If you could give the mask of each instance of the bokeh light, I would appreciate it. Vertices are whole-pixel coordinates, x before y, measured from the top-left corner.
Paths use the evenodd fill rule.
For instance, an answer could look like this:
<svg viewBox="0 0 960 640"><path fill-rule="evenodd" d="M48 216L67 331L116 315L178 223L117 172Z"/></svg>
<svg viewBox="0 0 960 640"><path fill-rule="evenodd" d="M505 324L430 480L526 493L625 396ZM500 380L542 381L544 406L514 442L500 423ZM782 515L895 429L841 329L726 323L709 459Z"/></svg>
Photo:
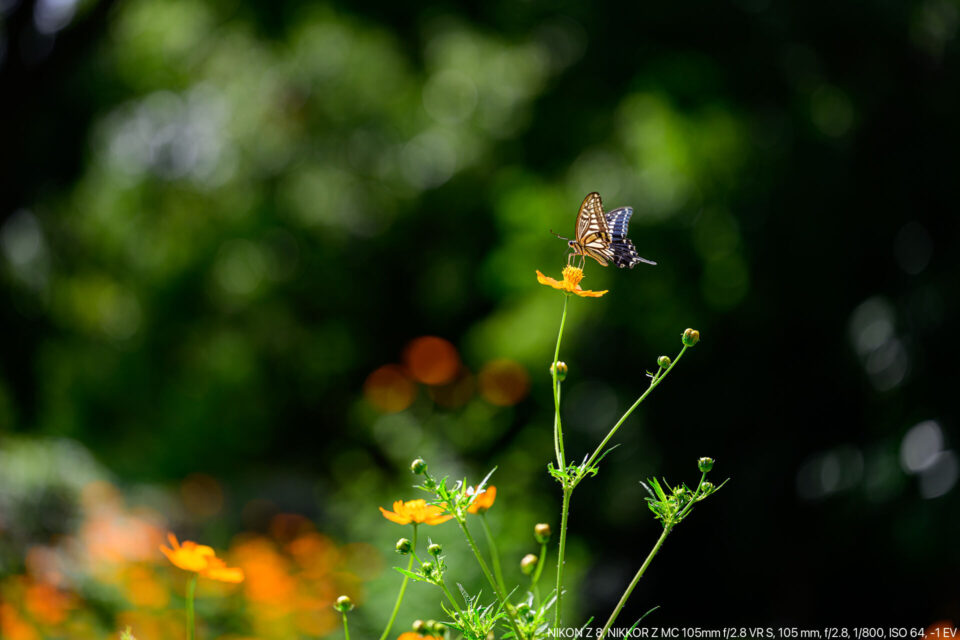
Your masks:
<svg viewBox="0 0 960 640"><path fill-rule="evenodd" d="M365 396L370 403L381 411L390 413L402 411L412 404L416 396L417 391L416 386L402 367L395 365L384 365L376 370L367 377L363 388Z"/></svg>
<svg viewBox="0 0 960 640"><path fill-rule="evenodd" d="M444 385L451 382L458 373L460 366L460 360L455 347L448 341L442 338L431 336L425 336L412 340L406 347L404 353L404 362L413 378L425 384L432 385Z"/></svg>
<svg viewBox="0 0 960 640"><path fill-rule="evenodd" d="M496 359L484 365L478 375L478 382L480 393L484 399L494 405L501 406L509 406L514 405L521 401L529 393L530 383L529 376L525 368L517 362L509 359Z"/></svg>

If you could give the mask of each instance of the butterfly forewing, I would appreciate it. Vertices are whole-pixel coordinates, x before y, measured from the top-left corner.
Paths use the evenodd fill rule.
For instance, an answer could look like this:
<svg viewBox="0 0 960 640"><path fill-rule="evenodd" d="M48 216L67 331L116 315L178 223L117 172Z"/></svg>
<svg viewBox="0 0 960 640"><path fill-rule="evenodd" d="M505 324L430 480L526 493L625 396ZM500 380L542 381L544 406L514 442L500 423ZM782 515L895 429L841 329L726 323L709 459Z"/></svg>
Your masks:
<svg viewBox="0 0 960 640"><path fill-rule="evenodd" d="M586 197L581 205L577 220L575 240L570 243L574 247L575 253L592 257L602 266L607 266L608 262L613 262L622 268L631 267L640 262L656 264L639 256L633 244L627 237L628 225L633 212L632 207L622 207L607 213L603 212L601 197L594 191Z"/></svg>

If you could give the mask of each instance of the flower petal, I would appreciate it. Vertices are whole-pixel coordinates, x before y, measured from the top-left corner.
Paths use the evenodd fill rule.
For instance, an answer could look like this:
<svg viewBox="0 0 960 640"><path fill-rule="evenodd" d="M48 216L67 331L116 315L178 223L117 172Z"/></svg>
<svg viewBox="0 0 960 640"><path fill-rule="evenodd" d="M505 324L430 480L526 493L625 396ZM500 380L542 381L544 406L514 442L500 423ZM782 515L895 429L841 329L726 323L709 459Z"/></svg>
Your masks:
<svg viewBox="0 0 960 640"><path fill-rule="evenodd" d="M543 274L538 270L536 271L538 283L545 285L550 286L556 289L563 289L563 283L556 280Z"/></svg>
<svg viewBox="0 0 960 640"><path fill-rule="evenodd" d="M385 518L391 521L402 525L409 524L412 520L408 517L406 517L393 512L388 511L382 507L379 508Z"/></svg>

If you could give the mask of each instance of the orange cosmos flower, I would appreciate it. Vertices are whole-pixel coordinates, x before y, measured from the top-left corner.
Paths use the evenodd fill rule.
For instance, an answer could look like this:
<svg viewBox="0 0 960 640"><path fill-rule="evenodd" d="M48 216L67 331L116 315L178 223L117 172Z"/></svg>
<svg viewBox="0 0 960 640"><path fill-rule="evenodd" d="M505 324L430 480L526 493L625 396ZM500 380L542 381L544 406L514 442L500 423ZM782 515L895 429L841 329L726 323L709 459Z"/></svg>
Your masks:
<svg viewBox="0 0 960 640"><path fill-rule="evenodd" d="M568 265L563 268L563 281L558 281L543 274L538 270L536 271L538 282L562 291L568 294L571 293L581 297L600 297L609 291L600 291L582 290L579 284L583 277L583 269Z"/></svg>
<svg viewBox="0 0 960 640"><path fill-rule="evenodd" d="M440 640L440 639L430 635L421 635L412 631L407 632L403 632L396 640Z"/></svg>
<svg viewBox="0 0 960 640"><path fill-rule="evenodd" d="M436 525L445 522L453 517L452 515L442 515L444 509L435 505L428 505L424 499L394 502L392 512L379 507L384 517L391 521L399 524L420 523L431 525Z"/></svg>
<svg viewBox="0 0 960 640"><path fill-rule="evenodd" d="M191 541L184 541L181 545L173 533L168 533L168 540L173 548L161 545L160 549L175 566L188 571L192 571L209 578L221 581L238 583L243 581L244 575L241 569L227 567L224 561L216 557L214 550L210 547L205 545L199 545Z"/></svg>
<svg viewBox="0 0 960 640"><path fill-rule="evenodd" d="M468 512L473 514L484 513L493 505L496 497L496 487L491 485L482 490L476 497L468 509ZM468 489L468 494L471 495L476 491L472 487Z"/></svg>

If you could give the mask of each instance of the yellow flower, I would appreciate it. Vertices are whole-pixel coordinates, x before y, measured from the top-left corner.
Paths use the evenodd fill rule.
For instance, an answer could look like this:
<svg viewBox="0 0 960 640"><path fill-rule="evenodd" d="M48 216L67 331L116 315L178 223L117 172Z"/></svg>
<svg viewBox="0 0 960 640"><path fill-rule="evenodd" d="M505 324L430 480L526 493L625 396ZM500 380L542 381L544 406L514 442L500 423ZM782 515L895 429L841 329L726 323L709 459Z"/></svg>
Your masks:
<svg viewBox="0 0 960 640"><path fill-rule="evenodd" d="M400 524L416 523L421 524L436 525L445 522L453 517L452 515L443 515L444 508L434 505L428 505L424 499L407 501L396 501L393 505L394 512L388 511L382 507L379 507L384 517L393 522Z"/></svg>
<svg viewBox="0 0 960 640"><path fill-rule="evenodd" d="M181 545L173 533L168 533L168 539L172 548L161 545L160 549L175 566L188 571L192 571L209 578L220 581L238 583L243 581L244 575L241 569L227 567L224 561L216 557L214 550L210 547L205 545L199 545L191 541L184 541Z"/></svg>
<svg viewBox="0 0 960 640"><path fill-rule="evenodd" d="M486 486L476 497L468 509L468 512L474 514L486 512L494 503L496 496L496 486ZM470 496L475 492L475 488L470 487L467 491Z"/></svg>
<svg viewBox="0 0 960 640"><path fill-rule="evenodd" d="M563 268L563 281L558 281L543 274L538 270L536 271L538 282L540 283L568 293L572 293L581 297L600 297L609 291L600 291L582 290L579 284L583 277L583 269L568 265Z"/></svg>

